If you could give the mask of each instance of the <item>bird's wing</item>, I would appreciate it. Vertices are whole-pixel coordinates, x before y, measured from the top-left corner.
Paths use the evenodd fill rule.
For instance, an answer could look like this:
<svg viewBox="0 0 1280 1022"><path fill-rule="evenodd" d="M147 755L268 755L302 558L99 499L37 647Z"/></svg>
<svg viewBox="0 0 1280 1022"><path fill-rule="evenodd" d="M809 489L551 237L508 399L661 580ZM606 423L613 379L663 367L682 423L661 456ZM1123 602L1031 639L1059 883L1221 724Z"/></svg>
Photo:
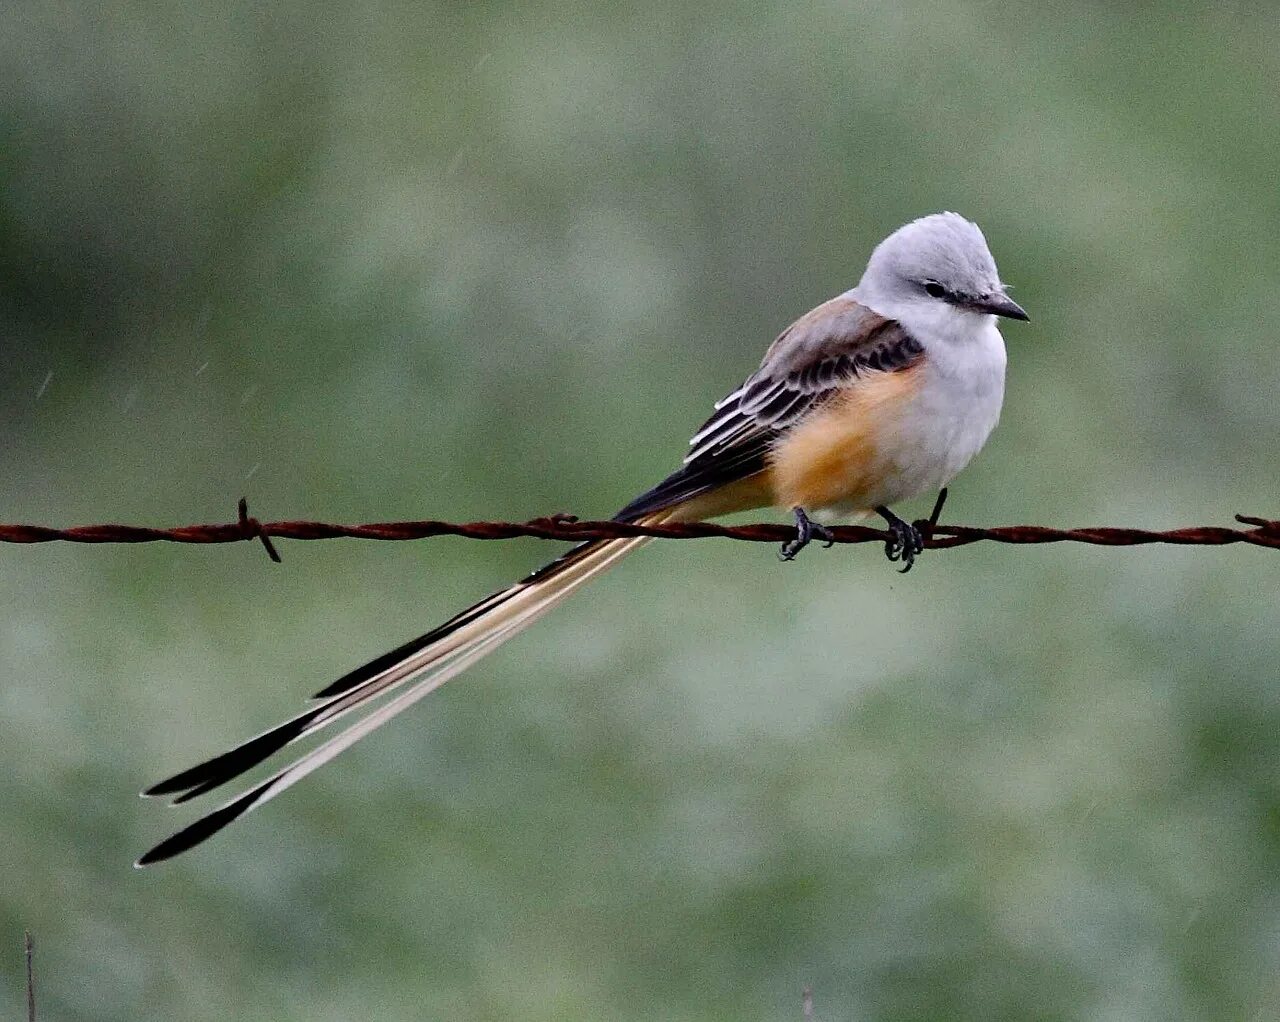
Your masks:
<svg viewBox="0 0 1280 1022"><path fill-rule="evenodd" d="M625 521L673 506L765 470L770 451L776 440L835 394L874 374L900 370L914 364L924 353L924 347L897 322L883 317L846 296L823 303L784 330L768 350L758 370L715 406L715 411L690 441L690 451L680 469L622 509L616 517Z"/></svg>

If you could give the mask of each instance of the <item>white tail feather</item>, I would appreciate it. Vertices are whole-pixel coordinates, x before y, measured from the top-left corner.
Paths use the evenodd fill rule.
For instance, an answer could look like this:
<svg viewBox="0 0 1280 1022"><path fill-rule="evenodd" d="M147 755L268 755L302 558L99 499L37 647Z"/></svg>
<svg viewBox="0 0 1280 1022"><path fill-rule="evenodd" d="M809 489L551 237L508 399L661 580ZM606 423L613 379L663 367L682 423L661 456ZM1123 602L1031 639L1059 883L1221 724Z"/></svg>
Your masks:
<svg viewBox="0 0 1280 1022"><path fill-rule="evenodd" d="M650 540L645 537L607 541L543 578L523 584L523 590L506 599L495 601L492 608L422 651L417 652L350 692L338 696L300 736L332 722L409 681L413 683L359 720L266 779L162 842L139 860L139 866L172 856L202 841L238 817L279 794L466 669L538 619L589 580L614 565L625 556Z"/></svg>

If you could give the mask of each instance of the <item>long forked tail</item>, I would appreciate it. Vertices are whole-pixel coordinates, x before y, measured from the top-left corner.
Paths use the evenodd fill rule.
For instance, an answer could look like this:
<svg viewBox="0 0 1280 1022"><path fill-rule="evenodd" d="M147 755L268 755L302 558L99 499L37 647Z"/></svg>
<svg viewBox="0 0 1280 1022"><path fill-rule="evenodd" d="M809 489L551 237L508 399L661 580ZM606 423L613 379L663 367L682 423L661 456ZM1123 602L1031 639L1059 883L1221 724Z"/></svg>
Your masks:
<svg viewBox="0 0 1280 1022"><path fill-rule="evenodd" d="M648 541L645 537L587 542L506 589L500 590L428 633L352 671L316 694L313 707L224 753L181 772L145 790L143 796L174 796L173 804L185 802L233 780L291 744L382 698L387 699L357 721L224 805L159 843L135 862L140 867L168 859L199 844L247 812L273 798L523 630L587 582ZM637 519L646 524L662 520L666 515L659 513Z"/></svg>

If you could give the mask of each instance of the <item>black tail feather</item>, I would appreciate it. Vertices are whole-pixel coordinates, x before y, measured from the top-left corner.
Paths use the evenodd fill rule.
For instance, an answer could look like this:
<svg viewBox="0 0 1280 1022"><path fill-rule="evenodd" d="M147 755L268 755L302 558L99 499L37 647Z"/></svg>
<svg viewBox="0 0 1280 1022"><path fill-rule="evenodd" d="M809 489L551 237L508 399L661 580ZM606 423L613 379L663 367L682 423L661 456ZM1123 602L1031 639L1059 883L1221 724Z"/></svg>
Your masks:
<svg viewBox="0 0 1280 1022"><path fill-rule="evenodd" d="M311 699L329 699L346 693L439 641L509 599L527 585L545 579L596 546L599 541L588 541L577 546L560 557L544 565L513 585L500 590L455 615L430 631L376 658L346 674L313 695Z"/></svg>
<svg viewBox="0 0 1280 1022"><path fill-rule="evenodd" d="M157 797L180 793L173 803L180 803L221 785L258 765L303 734L307 727L328 707L318 706L255 737L234 748L178 773L146 789L142 794L147 797Z"/></svg>
<svg viewBox="0 0 1280 1022"><path fill-rule="evenodd" d="M185 828L170 836L140 856L134 865L139 868L171 858L199 844L228 825L248 811L267 794L277 780L273 777L256 786L223 807L200 818Z"/></svg>

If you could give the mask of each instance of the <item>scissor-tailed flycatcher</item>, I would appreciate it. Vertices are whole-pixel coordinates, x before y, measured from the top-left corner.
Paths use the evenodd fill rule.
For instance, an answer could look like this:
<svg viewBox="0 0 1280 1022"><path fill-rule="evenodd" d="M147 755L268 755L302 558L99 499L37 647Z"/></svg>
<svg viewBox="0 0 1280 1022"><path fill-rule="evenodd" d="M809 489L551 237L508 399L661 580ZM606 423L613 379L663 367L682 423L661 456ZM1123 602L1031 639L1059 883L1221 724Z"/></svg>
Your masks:
<svg viewBox="0 0 1280 1022"><path fill-rule="evenodd" d="M997 422L1003 398L1006 354L996 316L1027 320L1027 314L1007 296L980 228L955 213L940 213L906 224L877 246L857 287L802 316L777 338L752 376L724 399L694 437L682 467L619 511L618 520L646 523L694 521L771 504L793 511L799 536L781 549L786 560L824 530L805 513L819 508L849 515L877 512L887 521L894 538L888 553L909 567L923 546L918 531L890 511L890 505L944 486L982 447ZM137 861L140 866L171 857L200 843L243 814L282 792L528 626L588 581L649 540L629 538L589 541L429 632L349 673L316 694L313 707L242 744L153 786L143 794L185 802L238 777L286 746L360 709L368 715L242 794L154 847Z"/></svg>

